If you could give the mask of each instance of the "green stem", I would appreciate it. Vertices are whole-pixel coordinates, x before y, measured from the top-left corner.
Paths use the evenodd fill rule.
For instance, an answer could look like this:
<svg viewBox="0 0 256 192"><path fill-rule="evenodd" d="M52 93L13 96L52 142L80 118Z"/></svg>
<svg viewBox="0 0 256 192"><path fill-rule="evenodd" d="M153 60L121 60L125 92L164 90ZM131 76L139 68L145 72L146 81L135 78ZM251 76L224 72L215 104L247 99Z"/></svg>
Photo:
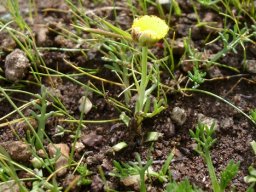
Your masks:
<svg viewBox="0 0 256 192"><path fill-rule="evenodd" d="M146 96L145 95L145 90L147 86L147 64L148 48L147 46L143 46L142 49L141 67L141 81L139 85L138 95L138 99L136 103L135 113L135 117L137 125L137 131L140 135L141 133L141 124L143 120L143 115L144 101Z"/></svg>
<svg viewBox="0 0 256 192"><path fill-rule="evenodd" d="M47 118L46 110L47 106L46 97L46 91L44 87L42 87L42 93L41 93L42 95L40 101L41 99L41 103L40 112L41 114L37 116L38 124L38 130L37 134L38 136L38 140L36 137L35 145L36 149L41 149L44 147L42 146L44 137L45 126Z"/></svg>
<svg viewBox="0 0 256 192"><path fill-rule="evenodd" d="M123 70L123 75L122 75L125 86L125 90L126 89L129 87L129 81L128 70L124 65ZM125 103L128 105L130 101L131 97L131 93L130 90L127 90L124 92L125 99Z"/></svg>
<svg viewBox="0 0 256 192"><path fill-rule="evenodd" d="M219 192L221 191L220 188L215 172L215 171L211 158L209 150L207 150L209 149L205 150L205 154L204 155L205 159L208 169L210 177L212 183L213 191L215 192Z"/></svg>
<svg viewBox="0 0 256 192"><path fill-rule="evenodd" d="M141 80L139 90L139 105L137 113L138 112L142 112L143 110L144 101L145 97L145 90L147 86L147 60L148 52L148 48L147 46L143 46L142 49L142 53L141 68L142 66L141 75Z"/></svg>

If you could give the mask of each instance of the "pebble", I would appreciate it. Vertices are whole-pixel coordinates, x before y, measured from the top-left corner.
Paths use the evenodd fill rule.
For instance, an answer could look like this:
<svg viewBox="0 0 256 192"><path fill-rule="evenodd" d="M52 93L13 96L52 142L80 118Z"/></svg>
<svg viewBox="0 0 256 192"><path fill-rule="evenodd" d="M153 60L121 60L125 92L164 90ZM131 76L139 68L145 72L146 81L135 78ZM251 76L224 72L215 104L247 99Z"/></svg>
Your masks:
<svg viewBox="0 0 256 192"><path fill-rule="evenodd" d="M178 38L174 40L170 40L170 42L169 42L172 48L173 53L178 55L182 55L184 53L185 49L184 42L183 38Z"/></svg>
<svg viewBox="0 0 256 192"><path fill-rule="evenodd" d="M29 61L24 52L19 49L16 49L8 55L6 56L5 63L5 76L8 80L13 81L18 81L24 78L28 71L28 69L30 66L30 65Z"/></svg>
<svg viewBox="0 0 256 192"><path fill-rule="evenodd" d="M232 117L228 117L228 118L223 119L220 124L221 128L226 129L233 127L234 123L233 118Z"/></svg>
<svg viewBox="0 0 256 192"><path fill-rule="evenodd" d="M246 60L246 68L247 72L251 73L256 74L256 60Z"/></svg>
<svg viewBox="0 0 256 192"><path fill-rule="evenodd" d="M207 72L210 78L224 77L223 76L223 75L220 70L219 67L215 66L211 66L211 67L207 69Z"/></svg>
<svg viewBox="0 0 256 192"><path fill-rule="evenodd" d="M128 176L122 179L121 180L122 183L126 186L130 186L139 185L140 181L140 176L138 175L130 175L132 176Z"/></svg>
<svg viewBox="0 0 256 192"><path fill-rule="evenodd" d="M80 152L85 148L84 144L81 142L76 142L75 147L75 151L79 153Z"/></svg>
<svg viewBox="0 0 256 192"><path fill-rule="evenodd" d="M65 175L67 172L67 168L65 167L68 163L68 159L70 150L67 144L61 143L57 144L49 144L48 147L49 154L52 159L56 154L57 150L59 149L61 153L60 157L58 158L55 164L55 170L58 170L57 175L59 177Z"/></svg>
<svg viewBox="0 0 256 192"><path fill-rule="evenodd" d="M0 183L0 191L3 192L19 192L20 190L19 185L14 181L10 181L6 182Z"/></svg>
<svg viewBox="0 0 256 192"><path fill-rule="evenodd" d="M15 161L28 162L32 154L29 145L21 141L9 141L1 143L0 142L0 146L2 146L7 152L10 155L11 159Z"/></svg>
<svg viewBox="0 0 256 192"><path fill-rule="evenodd" d="M92 108L92 104L90 100L89 101L88 97L82 96L79 101L79 111L85 113L83 114L88 114Z"/></svg>
<svg viewBox="0 0 256 192"><path fill-rule="evenodd" d="M49 32L49 30L47 26L46 25L38 24L36 25L35 25L34 29L33 29L36 35L37 44L40 46L46 45L45 44L46 41L47 43L47 35Z"/></svg>
<svg viewBox="0 0 256 192"><path fill-rule="evenodd" d="M5 13L6 13L6 9L4 5L0 5L0 14Z"/></svg>
<svg viewBox="0 0 256 192"><path fill-rule="evenodd" d="M10 52L14 50L16 46L16 42L9 36L8 37L6 33L6 36L3 32L2 36L3 34L4 39L1 40L0 45L0 49L1 49L6 52Z"/></svg>
<svg viewBox="0 0 256 192"><path fill-rule="evenodd" d="M91 187L91 191L94 192L103 191L104 184L103 183L103 182L99 176L100 175L94 175L92 181Z"/></svg>
<svg viewBox="0 0 256 192"><path fill-rule="evenodd" d="M169 137L171 137L175 135L175 126L171 120L172 119L168 117L166 120L166 122L162 125L158 125L159 129L158 127L158 130L161 130L164 134L165 135Z"/></svg>
<svg viewBox="0 0 256 192"><path fill-rule="evenodd" d="M214 130L218 131L219 129L219 123L217 119L205 116L204 114L199 113L198 116L198 123L201 123L207 125L209 129L211 127L213 123L215 124L214 129Z"/></svg>
<svg viewBox="0 0 256 192"><path fill-rule="evenodd" d="M185 110L179 107L174 107L171 113L171 119L179 125L183 125L185 122L187 118L187 115Z"/></svg>
<svg viewBox="0 0 256 192"><path fill-rule="evenodd" d="M97 133L95 132L90 132L92 133L82 135L81 140L85 145L92 147L101 143L102 143L103 137L103 136L95 134Z"/></svg>
<svg viewBox="0 0 256 192"><path fill-rule="evenodd" d="M47 155L43 149L39 149L37 152L37 155L42 158L47 158Z"/></svg>
<svg viewBox="0 0 256 192"><path fill-rule="evenodd" d="M161 5L165 7L165 8L169 10L171 5L171 0L157 0L156 2Z"/></svg>

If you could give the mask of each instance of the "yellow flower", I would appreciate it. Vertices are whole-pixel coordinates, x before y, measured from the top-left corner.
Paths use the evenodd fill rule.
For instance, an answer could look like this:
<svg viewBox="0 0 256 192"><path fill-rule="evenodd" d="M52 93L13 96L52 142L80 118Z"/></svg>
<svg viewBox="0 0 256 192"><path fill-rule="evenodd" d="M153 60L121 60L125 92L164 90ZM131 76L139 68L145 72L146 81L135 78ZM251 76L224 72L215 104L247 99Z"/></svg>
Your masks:
<svg viewBox="0 0 256 192"><path fill-rule="evenodd" d="M169 28L165 21L161 19L156 16L152 16L146 15L139 18L135 19L132 26L132 30L131 35L132 33L132 38L137 42L143 46L150 46L152 45L161 39L165 37L168 32Z"/></svg>

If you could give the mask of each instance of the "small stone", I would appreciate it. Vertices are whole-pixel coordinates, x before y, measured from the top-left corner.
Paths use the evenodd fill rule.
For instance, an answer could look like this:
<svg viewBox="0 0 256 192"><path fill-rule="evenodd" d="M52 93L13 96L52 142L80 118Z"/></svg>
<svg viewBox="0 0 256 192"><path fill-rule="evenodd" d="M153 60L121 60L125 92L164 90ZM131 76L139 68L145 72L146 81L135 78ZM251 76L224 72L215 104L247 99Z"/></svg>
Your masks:
<svg viewBox="0 0 256 192"><path fill-rule="evenodd" d="M21 141L6 141L8 142L0 143L0 144L7 152L14 161L28 162L32 154L31 153L30 146L27 144Z"/></svg>
<svg viewBox="0 0 256 192"><path fill-rule="evenodd" d="M139 189L140 181L141 178L140 175L139 175L135 174L137 175L132 175L122 178L121 181L125 186L131 186L135 189L139 188L138 189ZM144 180L145 182L148 179L147 174L153 173L154 171L151 166L149 167L148 168L145 173ZM135 190L137 191L139 190Z"/></svg>
<svg viewBox="0 0 256 192"><path fill-rule="evenodd" d="M111 161L107 160L108 159L103 159L102 166L103 168L109 171L113 170L113 167Z"/></svg>
<svg viewBox="0 0 256 192"><path fill-rule="evenodd" d="M250 73L256 74L256 60L246 60L246 64L245 62L246 66L246 70Z"/></svg>
<svg viewBox="0 0 256 192"><path fill-rule="evenodd" d="M228 118L223 119L220 124L221 128L226 129L233 127L234 123L233 118L232 117L228 117Z"/></svg>
<svg viewBox="0 0 256 192"><path fill-rule="evenodd" d="M39 149L37 152L37 155L42 158L46 158L47 156L47 155L43 149Z"/></svg>
<svg viewBox="0 0 256 192"><path fill-rule="evenodd" d="M187 115L185 110L179 107L174 107L171 113L171 119L174 121L179 125L183 125L185 122L187 118Z"/></svg>
<svg viewBox="0 0 256 192"><path fill-rule="evenodd" d="M203 19L201 20L206 23L208 24L206 25L210 27L205 27L205 32L208 33L216 33L220 30L217 30L223 28L223 25L218 16L219 15L212 12L206 12Z"/></svg>
<svg viewBox="0 0 256 192"><path fill-rule="evenodd" d="M71 191L80 191L76 188L79 186L75 185L72 185L72 187L70 186L70 182L71 183L78 179L78 177L80 177L79 175L75 175L72 173L68 173L65 177L62 182L63 184L62 186L66 189L69 187L71 187L70 190Z"/></svg>
<svg viewBox="0 0 256 192"><path fill-rule="evenodd" d="M156 0L156 2L165 8L169 11L169 10L171 6L171 0Z"/></svg>
<svg viewBox="0 0 256 192"><path fill-rule="evenodd" d="M70 150L67 144L61 143L59 144L49 144L48 147L49 154L52 159L56 154L57 150L60 150L61 154L59 158L57 160L55 164L55 170L58 170L57 176L60 176L58 177L65 175L67 172L67 168L65 167L68 163L68 159Z"/></svg>
<svg viewBox="0 0 256 192"><path fill-rule="evenodd" d="M207 69L207 72L210 78L224 77L223 76L223 75L220 70L217 66L214 65L212 66L211 67Z"/></svg>
<svg viewBox="0 0 256 192"><path fill-rule="evenodd" d="M4 39L1 39L0 44L0 48L5 51L8 52L10 52L14 50L16 46L16 42L11 37L6 35L7 36L3 35L4 37Z"/></svg>
<svg viewBox="0 0 256 192"><path fill-rule="evenodd" d="M3 192L19 192L20 190L20 188L18 184L16 183L14 182L16 181L10 181L6 182L0 183L0 191Z"/></svg>
<svg viewBox="0 0 256 192"><path fill-rule="evenodd" d="M186 59L182 59L181 63L181 67L184 72L192 71L194 66L194 64L190 61L189 61Z"/></svg>
<svg viewBox="0 0 256 192"><path fill-rule="evenodd" d="M38 24L36 26L35 24L34 31L36 35L37 44L41 46L46 44L44 43L47 42L47 35L49 32L49 30L47 26L46 25Z"/></svg>
<svg viewBox="0 0 256 192"><path fill-rule="evenodd" d="M184 42L183 38L178 38L175 40L170 40L170 43L169 43L172 48L173 53L178 55L182 55L184 53L185 49Z"/></svg>
<svg viewBox="0 0 256 192"><path fill-rule="evenodd" d="M160 5L165 4L170 4L171 2L171 0L157 0L157 3L162 4Z"/></svg>
<svg viewBox="0 0 256 192"><path fill-rule="evenodd" d="M28 71L28 69L30 66L30 65L29 61L24 52L19 49L16 49L8 55L7 56L5 60L5 76L8 80L13 81L18 81L24 78Z"/></svg>
<svg viewBox="0 0 256 192"><path fill-rule="evenodd" d="M256 56L256 44L249 44L247 49L246 47L246 50L249 50L251 54L254 54L252 55Z"/></svg>
<svg viewBox="0 0 256 192"><path fill-rule="evenodd" d="M81 138L81 141L86 145L92 147L101 143L102 143L103 137L104 136L98 135L95 133L97 132L92 132L87 135L83 135Z"/></svg>
<svg viewBox="0 0 256 192"><path fill-rule="evenodd" d="M167 121L165 125L165 129L163 130L165 134L166 135L170 137L175 135L175 127L170 118L167 118Z"/></svg>
<svg viewBox="0 0 256 192"><path fill-rule="evenodd" d="M6 13L6 7L4 5L0 5L0 14L5 13Z"/></svg>
<svg viewBox="0 0 256 192"><path fill-rule="evenodd" d="M218 131L219 129L219 123L217 119L205 116L204 114L199 113L198 116L198 123L201 123L207 125L209 129L211 127L214 122L214 130Z"/></svg>
<svg viewBox="0 0 256 192"><path fill-rule="evenodd" d="M87 98L89 97L82 96L79 101L79 111L84 113L85 114L90 113L88 112L92 109L92 105L91 101Z"/></svg>
<svg viewBox="0 0 256 192"><path fill-rule="evenodd" d="M102 191L104 186L103 182L99 176L98 175L94 175L96 176L93 176L91 187L92 192L95 192Z"/></svg>
<svg viewBox="0 0 256 192"><path fill-rule="evenodd" d="M181 150L175 149L174 151L174 155L178 158L182 158L183 156L183 154L179 151Z"/></svg>
<svg viewBox="0 0 256 192"><path fill-rule="evenodd" d="M122 179L121 180L122 183L126 186L130 186L139 185L140 181L140 176L138 175L132 175L127 177L126 177Z"/></svg>
<svg viewBox="0 0 256 192"><path fill-rule="evenodd" d="M31 130L30 126L28 125L26 121L21 121L17 123L16 123L14 127L15 127L15 130L21 129L25 131ZM33 119L30 119L28 120L31 125L35 130L38 126L37 120Z"/></svg>
<svg viewBox="0 0 256 192"><path fill-rule="evenodd" d="M63 35L57 35L54 40L56 43L58 45L62 47L73 48L75 46L72 42L72 40L71 42L68 38L67 40Z"/></svg>
<svg viewBox="0 0 256 192"><path fill-rule="evenodd" d="M76 142L75 147L75 151L79 153L80 152L85 148L84 144L81 142Z"/></svg>
<svg viewBox="0 0 256 192"><path fill-rule="evenodd" d="M156 157L162 157L163 155L163 154L162 150L157 150L156 148L155 153Z"/></svg>
<svg viewBox="0 0 256 192"><path fill-rule="evenodd" d="M58 98L62 99L60 98L62 98L61 91L59 89L52 87L46 87L47 96L47 100L51 101L52 103L54 101L53 97Z"/></svg>

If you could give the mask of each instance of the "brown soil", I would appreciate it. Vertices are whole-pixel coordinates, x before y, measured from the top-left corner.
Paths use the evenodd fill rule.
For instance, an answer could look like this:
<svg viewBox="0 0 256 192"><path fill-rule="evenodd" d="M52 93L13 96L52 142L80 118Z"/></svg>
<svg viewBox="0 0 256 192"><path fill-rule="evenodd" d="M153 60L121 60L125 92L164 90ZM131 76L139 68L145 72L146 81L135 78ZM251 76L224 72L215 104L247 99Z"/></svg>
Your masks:
<svg viewBox="0 0 256 192"><path fill-rule="evenodd" d="M171 151L176 148L175 156L170 168L174 179L178 181L187 178L194 184L207 191L210 191L210 181L206 166L202 159L194 150L194 143L189 134L189 129L195 129L199 113L218 120L219 128L216 133L217 142L212 149L211 154L218 175L232 158L236 162L240 162L239 173L232 182L232 186L238 191L245 191L248 186L243 180L244 176L248 174L248 167L256 161L249 142L255 139L256 133L255 127L241 114L223 102L207 95L196 93L181 93L169 92L167 96L169 101L168 109L152 119L145 120L143 124L143 132L156 131L163 133L163 137L153 144L153 151L150 144L145 143L141 144L140 139L136 137L134 130L128 128L120 122L115 123L93 124L88 123L82 130L80 141L86 140L86 147L81 151L74 154L77 161L84 155L82 162L87 164L89 169L93 173L90 177L93 181L92 185L85 188L76 188L72 191L102 191L103 184L98 172L98 166L102 167L106 174L113 169L112 161L115 160L124 162L133 161L135 152L139 153L144 161L150 152L154 160L153 167L158 170ZM75 44L64 37L58 36L57 32L60 26L66 29L73 30L70 25L72 17L64 1L38 1L38 15L32 23L28 16L28 5L26 1L21 1L21 10L27 21L37 36L37 42L39 47L51 47L74 48ZM256 106L256 87L253 81L254 75L243 72L246 76L241 81L241 77L229 78L221 78L205 82L200 88L214 93L233 103L247 113ZM101 54L96 50L88 50L86 60L80 52L74 53L55 51L40 51L47 66L65 73L72 73L73 69L64 62L63 58L74 63L78 66L98 69L98 76L111 80L118 81L104 66L105 62L101 58ZM172 38L172 33L176 31L176 38L181 38L188 35L188 30L192 27L192 37L194 45L199 51L207 50L209 54L216 53L223 46L218 42L205 47L204 41L208 34L213 32L206 29L199 29L195 27L196 19L193 14L191 5L185 1L179 1L184 12L181 17L173 17L171 23L173 28L169 34ZM79 120L80 114L78 108L80 99L87 90L67 79L55 78L54 89L70 114ZM53 143L65 143L72 147L72 137L75 133L77 125L62 121L65 117L54 117L47 120L46 132ZM104 97L94 94L88 96L93 104L92 110L85 116L86 120L114 119L119 117L120 112ZM0 142L19 140L17 134L21 138L26 138L26 127L14 125L1 128L0 133ZM5 57L15 48L20 48L11 39L8 34L0 31L1 47L0 63L4 72ZM132 21L132 15L121 1L115 4L124 8L116 14L121 16L115 21L124 29L128 29ZM97 4L84 0L88 10L94 10L97 15L107 17L111 21L114 17L112 10L96 11L102 8L113 5L107 2ZM182 126L177 125L171 118L171 112L174 107L179 107L186 110L187 120ZM242 71L241 62L243 58L243 54L228 54L220 61L224 64L237 67ZM198 6L202 20L211 14L211 21L216 21L221 26L220 16L210 10L206 10ZM134 190L123 186L118 180L106 175L107 180L112 188L119 191ZM113 85L103 84L108 96L123 101L117 96L121 89ZM109 153L109 148L121 141L126 141L129 147L117 154ZM0 100L0 118L14 110L7 100ZM12 94L16 105L20 106L31 99L27 96L18 94ZM61 186L65 186L72 181L71 169L65 175L57 179ZM102 83L85 76L76 78L85 84L90 81L100 88ZM31 86L25 83L19 83L24 86L24 90L38 94L41 90L36 86ZM156 182L152 182L149 186L148 191L163 191L163 186ZM227 69L217 68L223 76L230 76L238 74ZM71 130L62 136L56 136L57 130L57 125L61 125L66 130ZM247 46L248 59L256 59L251 47ZM172 83L168 74L162 73L162 81L170 84ZM186 69L180 67L176 71L176 76L186 75ZM13 87L12 83L0 80L1 87ZM44 85L50 87L49 79L43 78ZM162 55L161 48L155 47L153 51ZM8 118L9 122L21 116L13 115ZM24 79L34 81L30 72ZM150 7L150 13L157 13L156 8ZM180 53L175 54L175 60L180 61ZM7 12L0 12L0 18L6 16ZM24 114L29 115L31 109L25 109ZM57 12L58 8L67 12ZM82 34L83 39L89 34ZM81 48L89 47L85 44ZM211 35L212 40L216 35ZM51 111L51 105L47 110ZM54 29L49 32L48 28ZM232 87L239 81L238 85ZM0 75L5 76L1 71ZM179 85L184 86L184 82ZM45 140L45 145L49 144ZM51 10L46 8L55 8Z"/></svg>

